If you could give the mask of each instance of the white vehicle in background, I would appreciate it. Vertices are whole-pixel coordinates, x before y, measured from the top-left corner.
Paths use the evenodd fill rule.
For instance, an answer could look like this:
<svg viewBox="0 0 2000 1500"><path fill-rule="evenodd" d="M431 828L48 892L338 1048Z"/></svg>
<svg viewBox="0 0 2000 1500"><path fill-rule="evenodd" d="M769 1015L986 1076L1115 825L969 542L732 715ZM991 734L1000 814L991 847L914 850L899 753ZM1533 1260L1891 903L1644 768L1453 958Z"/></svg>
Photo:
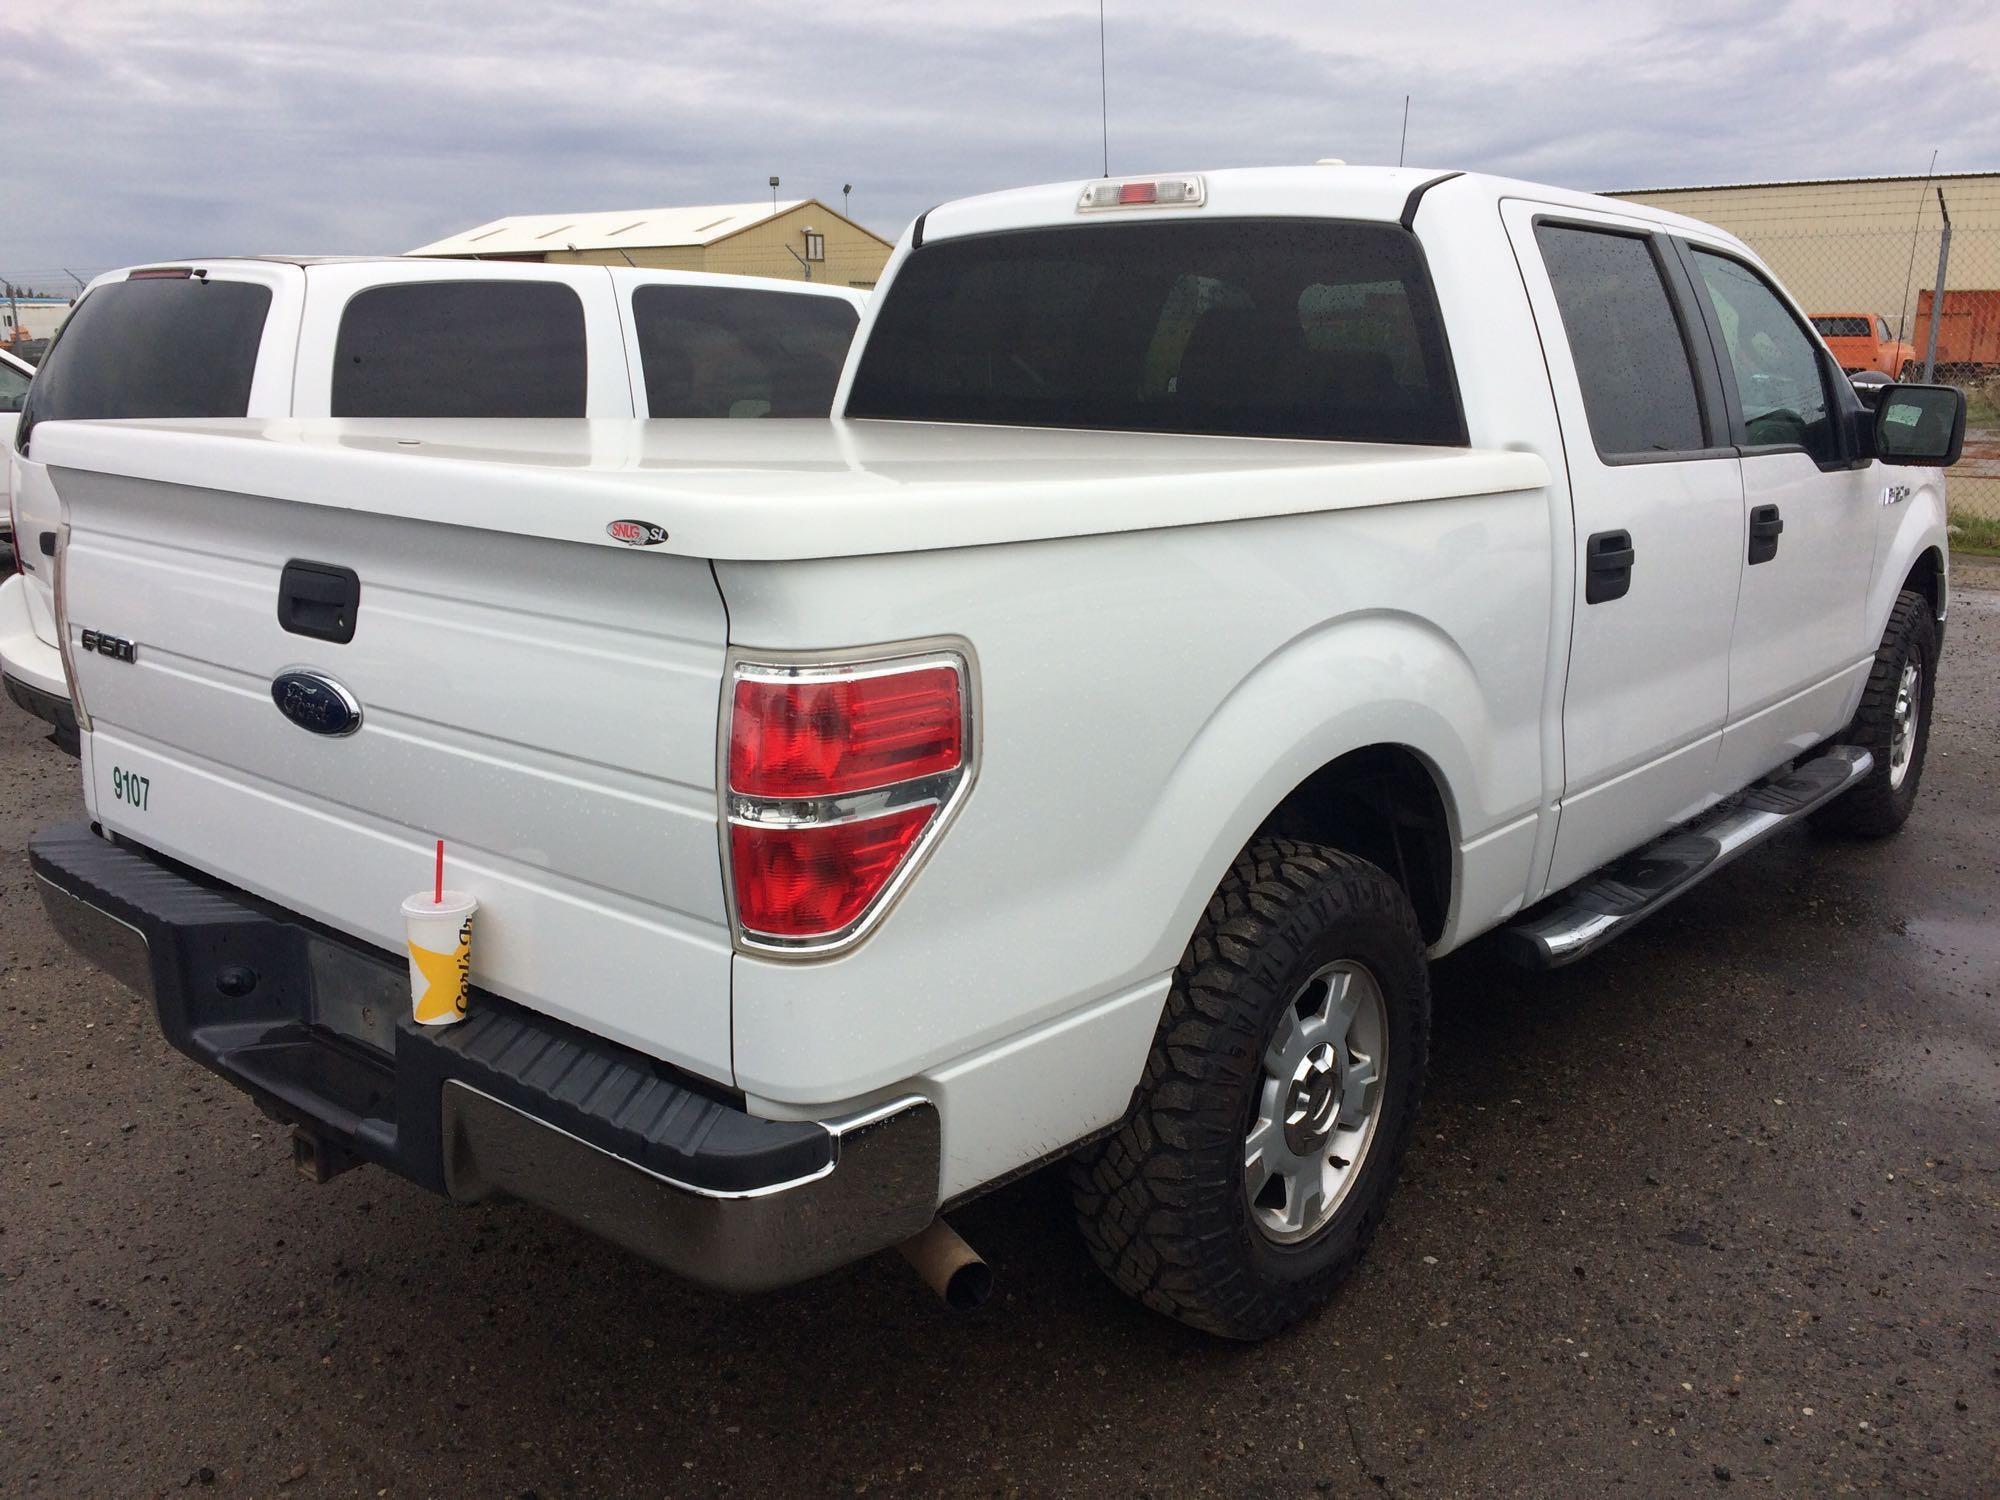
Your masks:
<svg viewBox="0 0 2000 1500"><path fill-rule="evenodd" d="M31 400L9 432L9 482L20 572L0 583L0 674L14 702L55 725L59 742L73 743L76 727L59 660L49 574L59 517L57 499L33 450L33 428L44 420L237 417L460 418L744 417L826 415L866 293L843 288L678 271L417 258L317 259L258 257L185 261L116 270L92 282L42 363Z"/></svg>
<svg viewBox="0 0 2000 1500"><path fill-rule="evenodd" d="M543 1205L705 1283L744 1291L797 1280L890 1244L949 1241L936 1214L1042 1163L1066 1159L1081 1231L1106 1274L1152 1308L1230 1338L1268 1336L1327 1299L1382 1221L1427 1070L1429 960L1491 931L1530 966L1571 963L1798 819L1855 836L1893 833L1916 803L1947 598L1943 474L1964 441L1962 395L1891 384L1863 404L1795 305L1742 243L1698 221L1561 189L1453 173L1325 166L1057 184L950 203L917 220L892 257L827 420L758 423L55 422L32 438L61 515L54 562L92 823L38 834L30 858L55 925L150 997L171 1042L297 1126L296 1151L315 1175L370 1161L466 1202L502 1193ZM468 1018L439 1032L412 1023L401 902L431 880L435 837L476 903Z"/></svg>
<svg viewBox="0 0 2000 1500"><path fill-rule="evenodd" d="M29 385L35 373L35 367L5 349L0 348L0 441L11 441L16 419L25 401Z"/></svg>

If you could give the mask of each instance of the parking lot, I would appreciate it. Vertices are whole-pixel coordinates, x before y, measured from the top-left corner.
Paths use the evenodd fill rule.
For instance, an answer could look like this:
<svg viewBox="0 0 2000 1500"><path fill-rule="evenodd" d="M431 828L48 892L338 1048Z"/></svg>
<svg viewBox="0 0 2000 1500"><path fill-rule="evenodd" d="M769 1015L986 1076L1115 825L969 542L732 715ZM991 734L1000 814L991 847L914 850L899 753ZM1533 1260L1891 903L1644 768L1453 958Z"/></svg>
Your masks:
<svg viewBox="0 0 2000 1500"><path fill-rule="evenodd" d="M780 1295L740 1302L707 1296L525 1207L461 1210L369 1169L316 1189L294 1176L284 1130L160 1041L144 1008L56 942L29 887L26 837L81 810L74 765L9 711L0 736L0 1490L35 1495L819 1494L1502 1495L1730 1493L1982 1496L2000 1483L2000 567L1960 567L1921 805L1900 839L1856 847L1791 834L1726 871L1620 944L1556 977L1524 977L1478 945L1439 966L1432 1086L1403 1187L1371 1257L1328 1312L1264 1347L1227 1347L1145 1314L1100 1279L1069 1230L1059 1179L1046 1173L991 1195L956 1218L997 1270L1000 1290L980 1314L947 1314L892 1255Z"/></svg>

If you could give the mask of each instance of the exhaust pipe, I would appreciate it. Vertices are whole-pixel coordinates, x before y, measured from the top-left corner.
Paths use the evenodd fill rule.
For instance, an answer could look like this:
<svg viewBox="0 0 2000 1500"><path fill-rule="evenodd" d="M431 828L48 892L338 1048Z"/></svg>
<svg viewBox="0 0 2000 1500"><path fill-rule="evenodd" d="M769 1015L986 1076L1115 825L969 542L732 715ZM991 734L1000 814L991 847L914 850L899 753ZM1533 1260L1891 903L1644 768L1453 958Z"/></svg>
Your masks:
<svg viewBox="0 0 2000 1500"><path fill-rule="evenodd" d="M948 1306L957 1311L971 1311L984 1304L992 1292L993 1276L988 1264L940 1217L921 1232L896 1247L922 1279Z"/></svg>

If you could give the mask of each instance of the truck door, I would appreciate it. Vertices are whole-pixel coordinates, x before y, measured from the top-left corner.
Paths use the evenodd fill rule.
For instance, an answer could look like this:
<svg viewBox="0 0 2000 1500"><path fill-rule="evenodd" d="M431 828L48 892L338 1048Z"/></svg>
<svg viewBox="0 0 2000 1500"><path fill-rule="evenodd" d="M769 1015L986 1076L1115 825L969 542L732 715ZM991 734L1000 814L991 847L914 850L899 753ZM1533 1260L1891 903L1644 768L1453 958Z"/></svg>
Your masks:
<svg viewBox="0 0 2000 1500"><path fill-rule="evenodd" d="M1739 572L1742 502L1739 462L1727 439L1713 364L1693 341L1701 336L1685 273L1668 241L1643 221L1515 200L1502 207L1531 302L1561 427L1572 498L1576 594L1563 710L1564 782L1549 888L1559 888L1698 811L1717 796L1714 774L1728 703L1730 642Z"/></svg>
<svg viewBox="0 0 2000 1500"><path fill-rule="evenodd" d="M1874 650L1865 613L1885 484L1881 467L1851 455L1842 417L1845 383L1800 316L1763 272L1730 251L1681 241L1719 362L1732 435L1741 455L1743 498L1738 565L1741 577L1729 677L1729 713L1717 776L1725 792L1751 782L1842 728Z"/></svg>

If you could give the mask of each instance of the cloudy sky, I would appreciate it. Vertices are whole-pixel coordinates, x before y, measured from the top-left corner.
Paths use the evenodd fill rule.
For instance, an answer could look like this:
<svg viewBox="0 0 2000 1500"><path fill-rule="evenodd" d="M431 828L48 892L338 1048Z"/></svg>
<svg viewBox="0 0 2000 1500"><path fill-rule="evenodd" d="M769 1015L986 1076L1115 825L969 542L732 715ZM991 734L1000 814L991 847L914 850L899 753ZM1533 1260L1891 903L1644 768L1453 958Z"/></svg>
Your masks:
<svg viewBox="0 0 2000 1500"><path fill-rule="evenodd" d="M777 172L785 194L838 201L842 182L854 183L853 216L888 235L943 197L1098 172L1098 18L1093 0L1011 0L1003 6L893 0L693 4L654 0L433 0L0 0L0 118L5 121L0 276L42 284L144 258L225 251L393 252L505 214L753 200ZM1412 94L1408 160L1601 188L1921 171L1936 147L1940 170L2000 169L2000 9L1989 0L1542 0L1535 5L1464 0L1395 5L1108 0L1110 162L1118 172L1313 160L1395 161L1404 93Z"/></svg>

